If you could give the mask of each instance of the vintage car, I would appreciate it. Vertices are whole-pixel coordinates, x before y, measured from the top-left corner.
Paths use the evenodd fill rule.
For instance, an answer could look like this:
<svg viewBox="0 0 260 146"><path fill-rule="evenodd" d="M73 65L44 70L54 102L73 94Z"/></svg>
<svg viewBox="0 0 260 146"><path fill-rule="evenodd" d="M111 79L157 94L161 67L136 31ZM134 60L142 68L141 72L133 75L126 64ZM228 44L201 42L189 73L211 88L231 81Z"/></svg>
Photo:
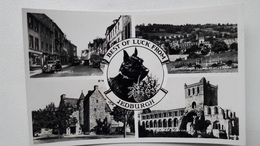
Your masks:
<svg viewBox="0 0 260 146"><path fill-rule="evenodd" d="M52 60L48 61L43 65L42 70L43 73L47 72L51 72L54 73L56 71L61 71L62 67L62 66L59 61L60 60Z"/></svg>

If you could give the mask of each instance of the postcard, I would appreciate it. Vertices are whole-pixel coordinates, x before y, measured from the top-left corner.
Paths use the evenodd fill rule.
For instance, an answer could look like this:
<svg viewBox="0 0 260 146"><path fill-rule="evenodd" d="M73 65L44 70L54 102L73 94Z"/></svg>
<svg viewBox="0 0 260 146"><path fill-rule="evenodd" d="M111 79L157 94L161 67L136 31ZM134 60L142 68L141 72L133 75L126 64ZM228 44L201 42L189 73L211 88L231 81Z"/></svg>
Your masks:
<svg viewBox="0 0 260 146"><path fill-rule="evenodd" d="M241 145L245 145L245 92L244 35L241 5L224 6L195 9L159 11L131 12L101 12L22 9L23 19L24 48L29 127L31 145L72 145L144 142L173 143L199 143Z"/></svg>

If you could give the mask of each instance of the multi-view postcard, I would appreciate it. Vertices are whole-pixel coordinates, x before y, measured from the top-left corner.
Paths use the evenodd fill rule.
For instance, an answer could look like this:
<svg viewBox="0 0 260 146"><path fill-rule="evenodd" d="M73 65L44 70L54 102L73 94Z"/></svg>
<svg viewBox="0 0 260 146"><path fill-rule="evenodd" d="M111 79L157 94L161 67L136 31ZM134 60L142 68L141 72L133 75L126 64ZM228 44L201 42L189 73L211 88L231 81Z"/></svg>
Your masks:
<svg viewBox="0 0 260 146"><path fill-rule="evenodd" d="M244 48L243 11L241 5L231 5L206 8L181 10L133 12L101 12L22 9L23 18L24 48L29 127L31 145L85 145L98 144L155 142L160 143L201 143L214 144L245 145L245 79Z"/></svg>

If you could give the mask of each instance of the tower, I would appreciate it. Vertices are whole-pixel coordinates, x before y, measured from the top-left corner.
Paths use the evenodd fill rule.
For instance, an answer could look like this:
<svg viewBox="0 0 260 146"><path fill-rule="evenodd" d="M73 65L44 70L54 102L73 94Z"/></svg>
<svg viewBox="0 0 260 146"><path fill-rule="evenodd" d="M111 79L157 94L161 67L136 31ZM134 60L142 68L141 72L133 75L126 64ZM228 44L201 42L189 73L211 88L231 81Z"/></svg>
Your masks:
<svg viewBox="0 0 260 146"><path fill-rule="evenodd" d="M187 85L187 84L184 85L185 91L185 106L188 111L188 112L192 110L201 111L203 111L204 105L211 106L213 106L218 105L218 101L217 96L218 86L213 85L203 77L199 82Z"/></svg>

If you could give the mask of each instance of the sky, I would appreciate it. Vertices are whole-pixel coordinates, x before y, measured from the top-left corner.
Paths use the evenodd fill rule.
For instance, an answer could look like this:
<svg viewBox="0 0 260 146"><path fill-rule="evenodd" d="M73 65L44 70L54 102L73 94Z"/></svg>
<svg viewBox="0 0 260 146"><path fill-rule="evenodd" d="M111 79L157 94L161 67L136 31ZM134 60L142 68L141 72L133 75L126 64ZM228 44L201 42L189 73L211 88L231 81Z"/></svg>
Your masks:
<svg viewBox="0 0 260 146"><path fill-rule="evenodd" d="M89 42L93 42L93 39L100 38L105 38L105 32L108 26L110 26L113 22L113 20L118 19L120 15L119 13L106 13L98 12L100 13L90 12L85 12L65 11L41 11L43 12L55 22L60 28L66 36L69 41L70 39L72 43L77 46L77 53L80 57L81 53L81 50L87 49L88 48L88 44Z"/></svg>
<svg viewBox="0 0 260 146"><path fill-rule="evenodd" d="M79 56L82 50L87 49L88 43L93 41L93 39L98 38L105 38L105 34L106 28L112 24L114 20L124 13L120 12L87 12L67 11L45 10L35 10L33 12L44 13L54 21L61 29L65 33L67 37L73 44L77 46L78 52L77 50ZM169 24L173 24L177 25L184 24L194 24L217 23L237 23L237 8L230 7L226 10L225 7L217 7L206 12L204 9L191 12L187 10L178 11L174 12L170 11L162 12L135 12L127 13L132 15L133 21L133 26L143 23L147 25L148 23Z"/></svg>

